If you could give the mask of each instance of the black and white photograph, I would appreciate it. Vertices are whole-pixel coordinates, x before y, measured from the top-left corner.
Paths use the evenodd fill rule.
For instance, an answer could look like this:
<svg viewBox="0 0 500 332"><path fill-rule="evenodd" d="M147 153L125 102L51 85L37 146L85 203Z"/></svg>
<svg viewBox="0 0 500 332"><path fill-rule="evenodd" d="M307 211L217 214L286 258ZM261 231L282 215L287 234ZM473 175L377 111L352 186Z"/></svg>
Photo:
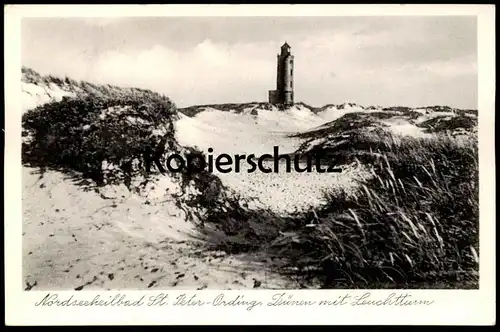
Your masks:
<svg viewBox="0 0 500 332"><path fill-rule="evenodd" d="M320 16L197 16L23 17L20 23L20 97L22 222L22 287L24 292L93 291L316 290L479 290L480 235L479 134L478 16L474 15L383 15ZM286 301L278 296L273 301Z"/></svg>

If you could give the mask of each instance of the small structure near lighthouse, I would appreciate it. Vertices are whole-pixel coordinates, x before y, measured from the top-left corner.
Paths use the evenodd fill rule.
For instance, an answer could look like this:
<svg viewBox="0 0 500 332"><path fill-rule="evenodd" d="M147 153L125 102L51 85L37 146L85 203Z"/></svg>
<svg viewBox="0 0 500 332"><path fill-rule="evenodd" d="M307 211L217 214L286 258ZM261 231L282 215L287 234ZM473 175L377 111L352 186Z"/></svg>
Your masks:
<svg viewBox="0 0 500 332"><path fill-rule="evenodd" d="M291 48L289 44L285 42L281 47L281 54L277 54L277 81L276 90L269 91L269 103L276 105L285 106L289 106L293 105L294 101L293 84L294 76L293 72L294 64L294 57L291 53Z"/></svg>

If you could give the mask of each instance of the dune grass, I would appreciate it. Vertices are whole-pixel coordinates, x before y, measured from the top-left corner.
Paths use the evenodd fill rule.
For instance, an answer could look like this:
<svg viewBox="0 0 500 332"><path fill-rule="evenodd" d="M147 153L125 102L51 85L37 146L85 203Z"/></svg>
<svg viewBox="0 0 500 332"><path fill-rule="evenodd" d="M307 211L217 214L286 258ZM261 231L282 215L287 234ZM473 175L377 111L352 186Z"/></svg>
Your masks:
<svg viewBox="0 0 500 332"><path fill-rule="evenodd" d="M338 281L362 287L375 284L400 285L397 287L418 287L423 283L452 282L462 285L477 282L479 246L478 237L478 172L477 143L474 137L458 141L446 136L439 136L429 139L361 134L355 138L359 147L362 141L371 153L356 152L365 164L371 165L372 177L361 184L359 191L352 195L335 192L326 193L329 204L317 211L315 219L303 221L315 225L298 229L296 241L302 244L293 255L298 265L318 264L325 283L333 288Z"/></svg>

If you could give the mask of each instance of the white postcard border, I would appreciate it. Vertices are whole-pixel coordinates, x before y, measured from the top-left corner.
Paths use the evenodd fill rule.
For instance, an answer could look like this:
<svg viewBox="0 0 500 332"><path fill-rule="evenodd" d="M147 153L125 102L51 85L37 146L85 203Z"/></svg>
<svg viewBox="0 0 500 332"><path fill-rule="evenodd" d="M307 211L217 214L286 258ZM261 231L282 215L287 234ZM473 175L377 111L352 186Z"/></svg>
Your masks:
<svg viewBox="0 0 500 332"><path fill-rule="evenodd" d="M5 27L5 143L4 186L5 208L5 263L6 325L113 325L220 324L309 324L313 325L326 324L366 325L371 324L486 325L495 324L495 175L494 142L495 86L495 6L474 5L196 5L64 6L50 6L13 5L4 7ZM168 294L171 299L181 294L194 295L209 300L222 293L228 300L239 295L248 300L270 301L273 294L285 292L296 300L332 300L346 293L357 296L369 291L374 298L382 299L392 293L409 293L413 299L432 300L434 304L427 306L335 306L329 307L307 306L264 306L248 310L244 307L226 307L208 306L203 308L170 306L114 307L40 307L35 306L49 291L23 291L22 278L22 236L20 122L20 36L20 22L22 17L70 17L175 16L366 16L407 15L473 15L478 17L479 127L480 190L480 290L354 290L234 291L181 291L177 290L92 292L55 292L62 299L72 296L82 300L91 300L98 294L102 297L124 293L129 299L146 298L162 293Z"/></svg>

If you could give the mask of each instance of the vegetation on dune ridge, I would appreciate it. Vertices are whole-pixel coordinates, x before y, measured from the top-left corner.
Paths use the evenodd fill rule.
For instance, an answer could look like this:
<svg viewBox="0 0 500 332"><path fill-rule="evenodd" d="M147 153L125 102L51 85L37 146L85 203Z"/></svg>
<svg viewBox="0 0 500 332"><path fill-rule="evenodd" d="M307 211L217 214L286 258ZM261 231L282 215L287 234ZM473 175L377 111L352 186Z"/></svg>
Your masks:
<svg viewBox="0 0 500 332"><path fill-rule="evenodd" d="M141 98L170 101L167 97L151 90L132 87L122 87L108 84L104 85L91 83L86 81L79 81L66 77L61 77L50 75L42 75L30 68L22 66L21 70L22 74L22 82L30 84L35 84L41 86L47 86L54 84L63 91L74 93L76 98L83 98L86 96L90 96L100 98L113 98L117 99L130 98Z"/></svg>
<svg viewBox="0 0 500 332"><path fill-rule="evenodd" d="M233 103L217 104L195 105L183 108L179 108L179 112L180 112L188 116L192 117L208 108L216 109L220 111L227 112L232 111L236 113L242 113L246 109L252 107L256 109L269 110L278 109L283 110L283 108L278 107L268 102L248 102L244 103ZM294 106L301 106L308 109L314 113L318 113L325 110L330 107L336 107L342 110L346 106L356 106L363 107L353 103L347 103L336 105L332 104L328 104L324 106L320 107L314 107L310 105L303 102L297 102ZM367 108L372 110L372 107Z"/></svg>
<svg viewBox="0 0 500 332"><path fill-rule="evenodd" d="M190 117L192 117L208 108L212 108L221 111L228 112L232 111L236 113L242 113L246 109L253 107L258 107L265 110L273 110L273 105L269 103L265 102L248 102L246 103L238 103L216 104L196 105L183 108L179 108L179 112L180 112Z"/></svg>
<svg viewBox="0 0 500 332"><path fill-rule="evenodd" d="M424 110L428 113L437 112L449 112L454 114L463 115L471 114L472 115L477 115L477 110L452 108L448 106L426 106L418 107L396 106L389 107L373 106L364 106L354 103L348 102L340 104L328 104L318 107L300 101L295 103L295 106L299 106L307 109L316 114L323 112L331 108L335 108L339 110L343 110L347 107L356 107L362 110L373 111L379 111L379 117L389 117L395 113L399 113L410 119L415 119L423 114L414 110ZM283 109L273 105L268 102L255 102L233 103L196 105L180 108L178 111L190 117L194 117L198 113L203 112L206 108L210 108L225 112L231 111L237 113L242 113L245 109L254 108L256 112L260 109L266 110Z"/></svg>
<svg viewBox="0 0 500 332"><path fill-rule="evenodd" d="M406 120L410 124L423 129L427 133L448 133L453 134L456 132L461 133L465 132L472 133L476 133L477 127L477 117L472 114L458 113L451 114L447 116L441 115L437 115L420 122L415 122L415 120L424 115L411 109L403 111L399 110L364 113L365 112L354 112L346 114L336 120L326 123L315 129L290 135L290 137L295 137L304 140L302 147L299 151L316 139L331 137L334 135L348 135L351 131L355 131L360 129L377 130L382 132L390 126L383 120L399 119Z"/></svg>

